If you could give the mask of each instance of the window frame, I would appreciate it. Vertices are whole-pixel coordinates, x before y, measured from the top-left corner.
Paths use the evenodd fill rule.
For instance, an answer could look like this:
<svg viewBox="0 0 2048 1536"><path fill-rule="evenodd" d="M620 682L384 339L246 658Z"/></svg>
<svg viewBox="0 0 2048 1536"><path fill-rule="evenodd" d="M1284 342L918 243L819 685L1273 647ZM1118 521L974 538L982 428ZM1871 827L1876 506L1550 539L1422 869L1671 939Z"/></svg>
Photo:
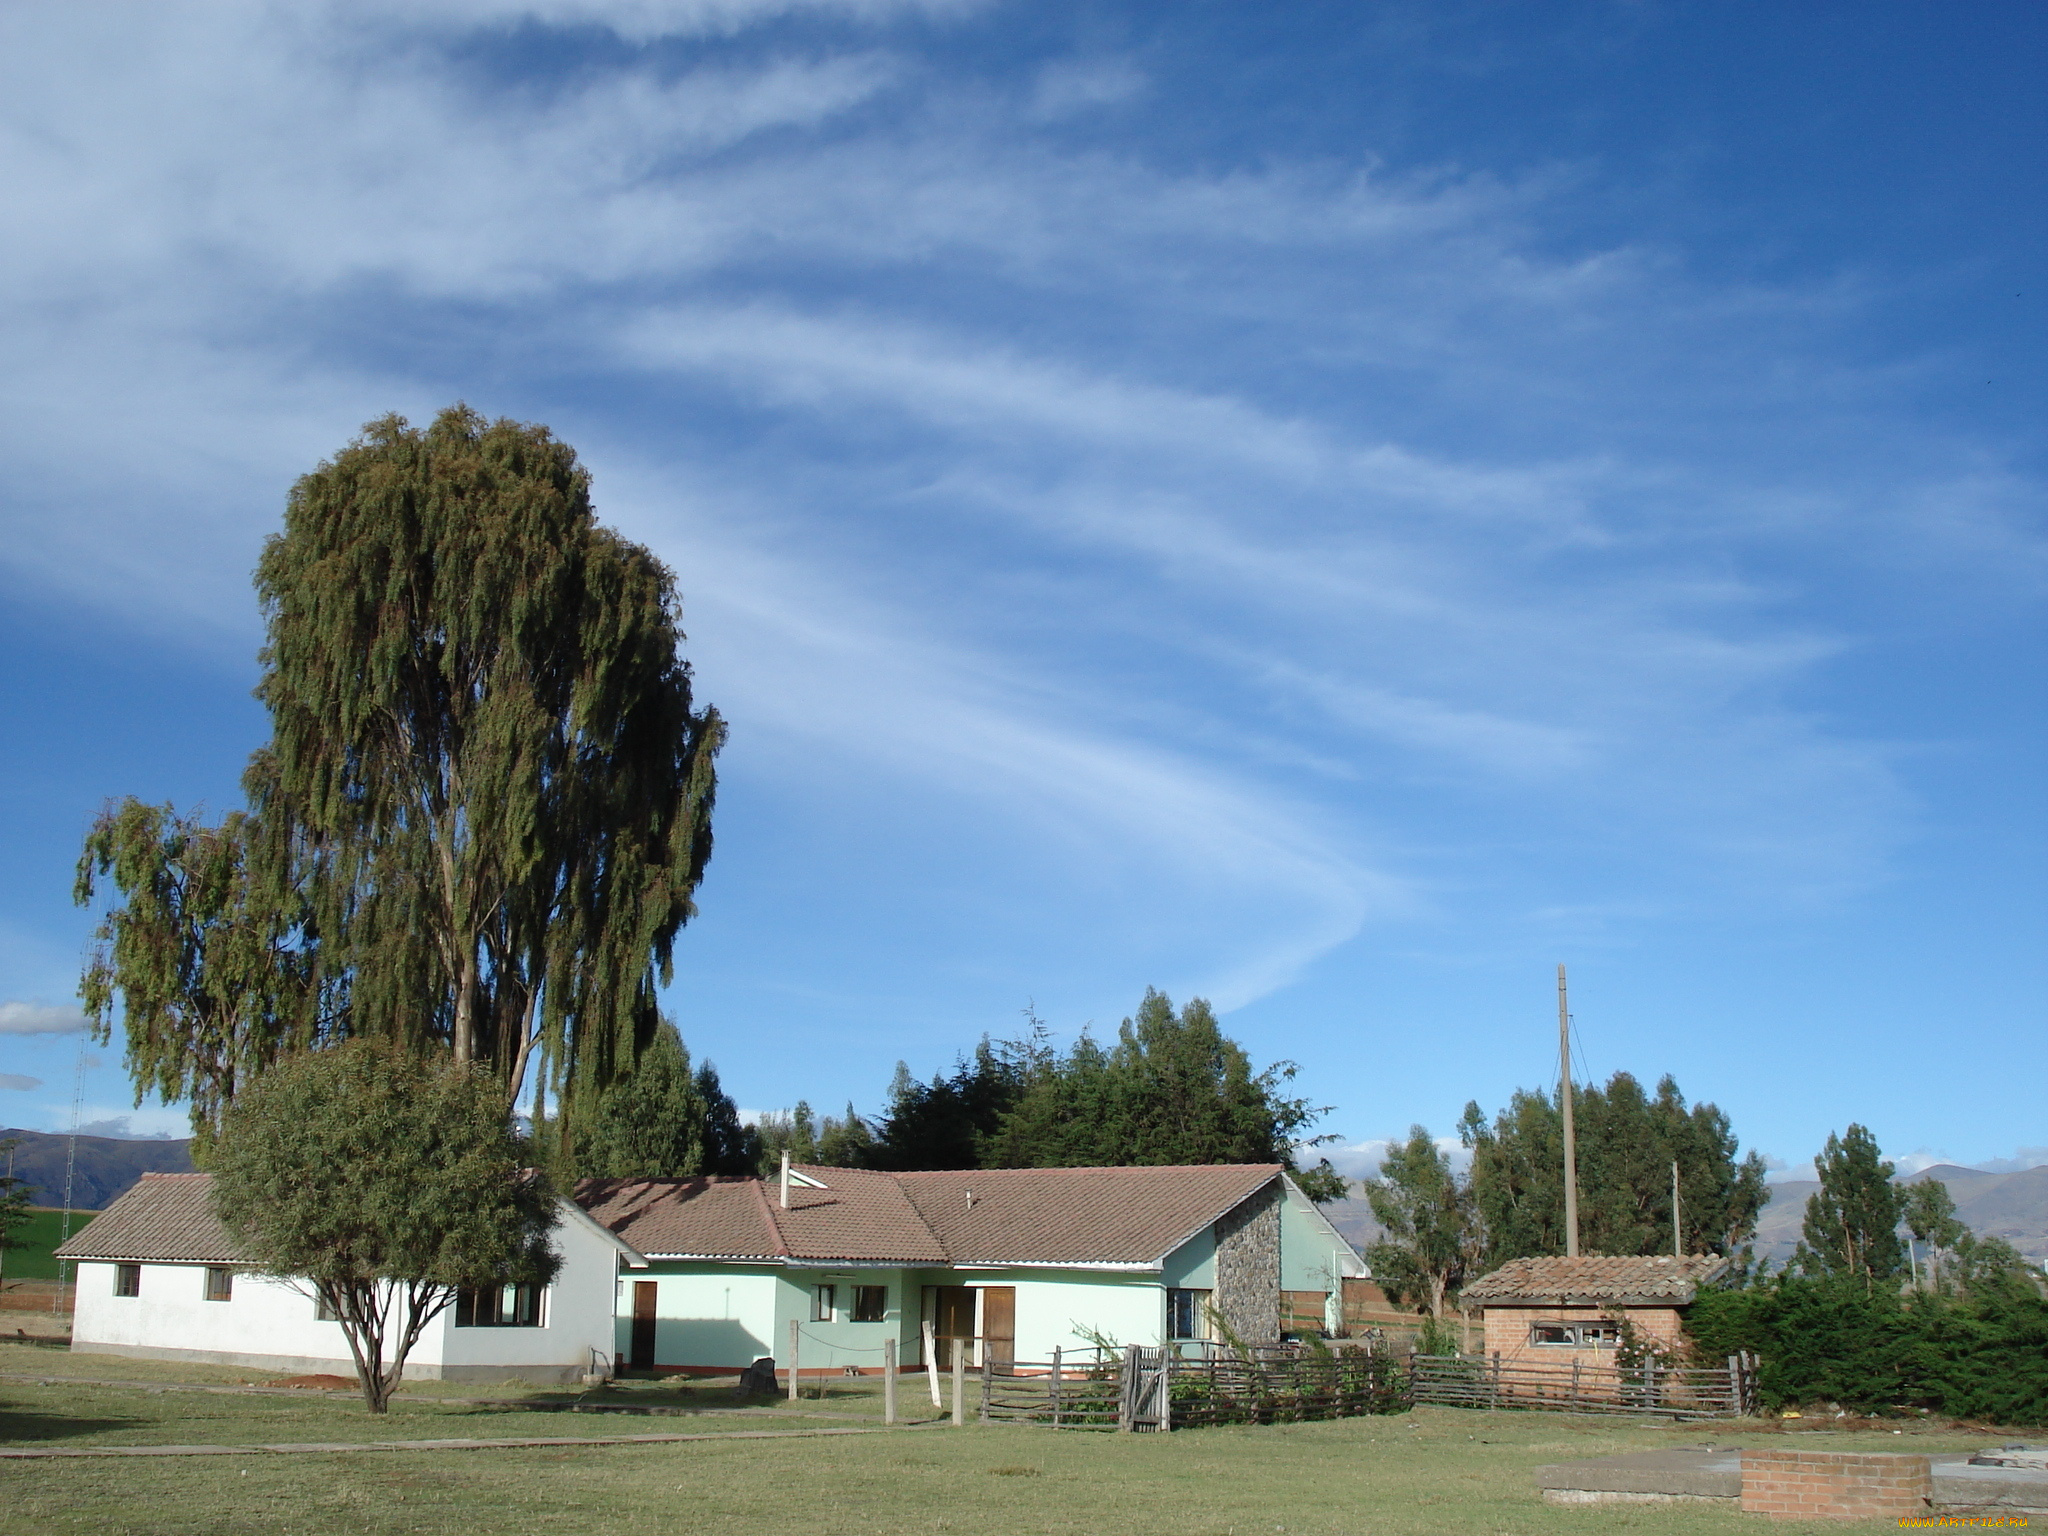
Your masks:
<svg viewBox="0 0 2048 1536"><path fill-rule="evenodd" d="M544 1328L548 1326L548 1286L521 1283L486 1287L466 1287L458 1290L454 1307L455 1315L453 1326L461 1328Z"/></svg>
<svg viewBox="0 0 2048 1536"><path fill-rule="evenodd" d="M233 1297L234 1269L229 1265L208 1265L205 1269L202 1294L204 1300L211 1303L230 1303Z"/></svg>
<svg viewBox="0 0 2048 1536"><path fill-rule="evenodd" d="M113 1294L116 1298L133 1299L139 1298L143 1265L139 1262L121 1262L114 1265Z"/></svg>
<svg viewBox="0 0 2048 1536"><path fill-rule="evenodd" d="M1208 1312L1213 1290L1184 1287L1169 1287L1167 1291L1167 1334L1169 1341L1205 1341L1213 1337ZM1183 1319L1177 1314L1184 1310L1190 1331L1180 1331L1176 1325Z"/></svg>
<svg viewBox="0 0 2048 1536"><path fill-rule="evenodd" d="M813 1290L811 1321L815 1323L834 1323L837 1307L837 1287L835 1283L821 1282L814 1285Z"/></svg>
<svg viewBox="0 0 2048 1536"><path fill-rule="evenodd" d="M1542 1319L1529 1323L1528 1347L1539 1349L1613 1349L1619 1345L1620 1325L1610 1319L1583 1322L1570 1320ZM1551 1338L1539 1337L1545 1330L1557 1333L1561 1337Z"/></svg>
<svg viewBox="0 0 2048 1536"><path fill-rule="evenodd" d="M885 1285L855 1285L849 1321L860 1323L886 1323L889 1307L889 1287Z"/></svg>

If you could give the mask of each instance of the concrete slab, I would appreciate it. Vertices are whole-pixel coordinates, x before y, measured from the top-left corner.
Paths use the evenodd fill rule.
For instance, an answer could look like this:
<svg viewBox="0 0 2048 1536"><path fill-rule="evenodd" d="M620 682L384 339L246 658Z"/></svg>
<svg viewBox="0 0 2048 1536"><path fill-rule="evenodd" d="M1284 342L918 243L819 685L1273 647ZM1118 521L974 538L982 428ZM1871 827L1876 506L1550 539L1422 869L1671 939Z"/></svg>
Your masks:
<svg viewBox="0 0 2048 1536"><path fill-rule="evenodd" d="M1711 1502L1739 1505L1741 1495L1741 1455L1738 1449L1700 1445L1621 1454L1539 1467L1538 1485L1546 1502L1557 1504ZM2006 1447L1977 1452L1931 1455L1934 1508L1943 1512L1978 1513L2048 1514L2048 1459L2035 1447Z"/></svg>

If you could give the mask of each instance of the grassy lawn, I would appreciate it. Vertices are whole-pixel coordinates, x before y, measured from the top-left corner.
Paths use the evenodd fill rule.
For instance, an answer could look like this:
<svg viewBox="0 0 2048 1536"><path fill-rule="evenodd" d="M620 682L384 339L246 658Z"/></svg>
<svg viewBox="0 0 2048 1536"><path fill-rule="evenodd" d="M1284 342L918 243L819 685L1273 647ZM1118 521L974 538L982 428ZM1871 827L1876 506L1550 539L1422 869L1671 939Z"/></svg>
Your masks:
<svg viewBox="0 0 2048 1536"><path fill-rule="evenodd" d="M1682 1505L1551 1508L1536 1495L1533 1470L1543 1463L1628 1449L1781 1439L1766 1429L1654 1425L1424 1408L1414 1414L1299 1426L1211 1429L1151 1437L971 1426L822 1439L718 1440L670 1445L0 1462L0 1536L33 1533L527 1533L759 1533L792 1527L829 1536L933 1532L1127 1532L1161 1536L1243 1536L1474 1531L1490 1536L1670 1536L1775 1529L1720 1508ZM828 1400L746 1414L624 1419L467 1406L411 1396L380 1422L344 1400L236 1396L65 1382L46 1386L0 1380L0 1438L15 1444L253 1443L816 1427L860 1422L798 1417L818 1411L879 1419L879 1395L867 1383L833 1387ZM1917 1430L1812 1436L1816 1449L1950 1450L1989 1443L1997 1437ZM609 1395L617 1400L705 1407L731 1400L722 1391L630 1383ZM904 1394L905 1408L928 1414L930 1401Z"/></svg>
<svg viewBox="0 0 2048 1536"><path fill-rule="evenodd" d="M58 1279L58 1262L52 1254L61 1241L62 1212L57 1209L32 1207L26 1219L13 1235L20 1247L9 1247L0 1263L0 1279L9 1282L26 1279ZM73 1211L70 1231L75 1235L97 1213Z"/></svg>

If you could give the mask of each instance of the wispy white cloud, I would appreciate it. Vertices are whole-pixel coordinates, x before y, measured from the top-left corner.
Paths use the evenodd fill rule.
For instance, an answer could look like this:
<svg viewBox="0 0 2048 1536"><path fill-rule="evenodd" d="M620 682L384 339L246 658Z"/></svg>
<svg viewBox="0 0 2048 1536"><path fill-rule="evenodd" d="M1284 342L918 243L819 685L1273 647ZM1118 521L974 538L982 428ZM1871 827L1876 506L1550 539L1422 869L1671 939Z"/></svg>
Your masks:
<svg viewBox="0 0 2048 1536"><path fill-rule="evenodd" d="M75 1006L55 1006L16 1000L0 1003L0 1034L30 1035L75 1033L86 1029L89 1021Z"/></svg>

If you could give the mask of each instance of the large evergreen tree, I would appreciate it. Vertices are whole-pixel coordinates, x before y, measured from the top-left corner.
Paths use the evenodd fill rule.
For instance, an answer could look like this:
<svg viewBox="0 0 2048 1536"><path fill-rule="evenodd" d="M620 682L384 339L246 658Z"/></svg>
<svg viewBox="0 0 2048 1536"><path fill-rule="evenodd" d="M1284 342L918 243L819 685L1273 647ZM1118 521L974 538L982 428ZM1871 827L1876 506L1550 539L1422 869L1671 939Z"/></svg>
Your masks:
<svg viewBox="0 0 2048 1536"><path fill-rule="evenodd" d="M1669 1252L1672 1244L1671 1167L1679 1165L1681 1235L1686 1252L1735 1254L1749 1241L1766 1196L1763 1164L1755 1152L1738 1160L1738 1143L1725 1113L1708 1102L1689 1107L1674 1080L1666 1075L1650 1098L1630 1074L1616 1073L1604 1087L1575 1088L1581 1251L1617 1255ZM1461 1140L1474 1152L1471 1179L1474 1205L1485 1234L1484 1264L1564 1252L1562 1114L1555 1095L1521 1089L1489 1125L1476 1103L1468 1104L1460 1123Z"/></svg>
<svg viewBox="0 0 2048 1536"><path fill-rule="evenodd" d="M1057 1167L1280 1162L1315 1200L1339 1198L1349 1187L1324 1159L1312 1168L1299 1168L1298 1148L1320 1140L1304 1133L1324 1111L1281 1090L1297 1069L1285 1061L1256 1073L1243 1049L1223 1033L1208 1002L1197 997L1177 1011L1166 995L1149 988L1136 1014L1122 1022L1116 1044L1106 1051L1085 1032L1065 1057L1054 1050L1034 1016L1032 1032L1018 1040L980 1043L972 1057L923 1085L901 1065L869 1159L884 1168Z"/></svg>
<svg viewBox="0 0 2048 1536"><path fill-rule="evenodd" d="M537 1072L574 1103L624 1075L657 1032L656 994L711 850L713 760L725 733L716 711L694 708L672 575L647 551L596 525L585 470L544 427L485 419L457 405L423 431L388 416L292 488L282 533L268 541L256 578L269 629L259 696L270 710L274 734L244 775L252 810L212 829L131 803L102 818L81 862L80 899L91 899L95 875L109 875L128 901L110 916L83 990L104 1030L119 997L138 1086L191 1097L196 1121L209 1124L240 1081L285 1050L345 1037L376 1038L486 1069L515 1104Z"/></svg>
<svg viewBox="0 0 2048 1536"><path fill-rule="evenodd" d="M1867 1128L1853 1122L1839 1138L1831 1133L1816 1165L1821 1187L1808 1200L1796 1263L1807 1272L1862 1279L1866 1284L1895 1278L1906 1266L1906 1254L1896 1232L1905 1208L1905 1195L1893 1181L1894 1165L1882 1158L1878 1144Z"/></svg>
<svg viewBox="0 0 2048 1536"><path fill-rule="evenodd" d="M663 1019L632 1072L584 1096L569 1127L571 1164L577 1176L612 1178L664 1178L753 1173L757 1159L757 1137L739 1123L736 1109L724 1094L709 1063L693 1074L688 1051L673 1023Z"/></svg>

